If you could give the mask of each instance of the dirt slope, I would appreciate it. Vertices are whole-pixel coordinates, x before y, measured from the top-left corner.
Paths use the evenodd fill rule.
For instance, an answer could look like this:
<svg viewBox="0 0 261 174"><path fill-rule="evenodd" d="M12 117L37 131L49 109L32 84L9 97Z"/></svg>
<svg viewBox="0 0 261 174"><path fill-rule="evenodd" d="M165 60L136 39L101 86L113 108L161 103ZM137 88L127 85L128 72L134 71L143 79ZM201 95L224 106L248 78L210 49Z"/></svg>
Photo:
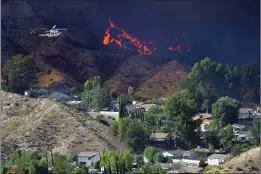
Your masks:
<svg viewBox="0 0 261 174"><path fill-rule="evenodd" d="M170 95L174 92L176 92L180 90L182 80L186 77L188 73L186 68L176 61L172 61L167 64L162 66L155 75L154 75L147 81L140 86L137 91L137 94L141 96L149 98L166 97Z"/></svg>
<svg viewBox="0 0 261 174"><path fill-rule="evenodd" d="M2 119L1 123L2 145L2 159L6 159L17 147L43 152L47 149L53 149L57 151L70 151L74 152L85 151L95 151L100 152L104 150L112 150L123 151L128 149L124 145L108 133L108 128L84 114L76 112L69 108L61 104L45 99L31 99L21 96L1 91L2 107Z"/></svg>
<svg viewBox="0 0 261 174"><path fill-rule="evenodd" d="M259 147L252 149L244 153L239 156L232 159L228 162L222 166L218 167L207 167L205 172L203 173L260 173L260 145Z"/></svg>

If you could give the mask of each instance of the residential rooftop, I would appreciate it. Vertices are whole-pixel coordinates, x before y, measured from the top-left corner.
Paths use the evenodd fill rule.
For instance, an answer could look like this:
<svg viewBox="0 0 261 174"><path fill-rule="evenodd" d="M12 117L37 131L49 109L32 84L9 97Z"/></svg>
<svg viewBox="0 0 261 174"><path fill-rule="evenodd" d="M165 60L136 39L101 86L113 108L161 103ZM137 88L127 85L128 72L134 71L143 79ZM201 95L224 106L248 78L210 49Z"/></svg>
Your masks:
<svg viewBox="0 0 261 174"><path fill-rule="evenodd" d="M207 158L210 159L215 159L224 160L228 158L229 156L230 158L230 155L222 154L213 154Z"/></svg>
<svg viewBox="0 0 261 174"><path fill-rule="evenodd" d="M99 153L95 152L81 152L76 156L81 157L91 157L97 155L99 155Z"/></svg>

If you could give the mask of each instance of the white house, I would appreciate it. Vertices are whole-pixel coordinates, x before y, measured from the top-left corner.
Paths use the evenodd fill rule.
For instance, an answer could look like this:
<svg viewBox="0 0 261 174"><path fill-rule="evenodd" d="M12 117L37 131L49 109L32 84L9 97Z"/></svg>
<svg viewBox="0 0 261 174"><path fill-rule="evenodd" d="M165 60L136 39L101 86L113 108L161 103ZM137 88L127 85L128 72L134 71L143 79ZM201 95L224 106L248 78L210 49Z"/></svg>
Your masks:
<svg viewBox="0 0 261 174"><path fill-rule="evenodd" d="M212 120L210 119L203 119L201 126L200 124L201 132L206 132L208 130L209 124L210 124Z"/></svg>
<svg viewBox="0 0 261 174"><path fill-rule="evenodd" d="M231 156L230 155L220 154L214 154L210 156L207 158L207 161L208 165L214 165L216 166L221 165L225 163L229 160Z"/></svg>
<svg viewBox="0 0 261 174"><path fill-rule="evenodd" d="M94 152L81 152L77 155L78 159L78 164L83 164L87 166L87 167L90 166L94 166L96 162L100 160L100 155L98 153Z"/></svg>
<svg viewBox="0 0 261 174"><path fill-rule="evenodd" d="M240 131L235 133L235 138L239 141L247 141L253 139L253 136L251 132L249 131Z"/></svg>

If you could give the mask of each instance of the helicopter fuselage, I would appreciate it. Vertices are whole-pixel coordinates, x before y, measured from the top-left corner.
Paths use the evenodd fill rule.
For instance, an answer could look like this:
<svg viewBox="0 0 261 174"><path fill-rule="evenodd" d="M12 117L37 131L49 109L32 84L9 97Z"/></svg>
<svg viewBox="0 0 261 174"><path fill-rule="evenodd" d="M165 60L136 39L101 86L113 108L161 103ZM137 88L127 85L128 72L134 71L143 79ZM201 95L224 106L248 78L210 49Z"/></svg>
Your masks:
<svg viewBox="0 0 261 174"><path fill-rule="evenodd" d="M62 34L62 33L56 30L50 29L52 30L47 31L49 32L44 34L39 34L39 36L53 37L56 37Z"/></svg>

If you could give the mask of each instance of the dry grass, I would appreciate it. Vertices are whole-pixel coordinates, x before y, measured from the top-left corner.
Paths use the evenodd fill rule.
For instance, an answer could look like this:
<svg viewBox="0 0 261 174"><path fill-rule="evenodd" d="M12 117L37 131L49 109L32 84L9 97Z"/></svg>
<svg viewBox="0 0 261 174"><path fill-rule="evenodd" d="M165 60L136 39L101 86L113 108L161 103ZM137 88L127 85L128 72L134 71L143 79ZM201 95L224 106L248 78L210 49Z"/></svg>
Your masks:
<svg viewBox="0 0 261 174"><path fill-rule="evenodd" d="M252 149L244 153L239 156L232 159L228 162L225 164L221 166L209 166L206 168L204 173L260 173L260 147L258 147L253 149Z"/></svg>
<svg viewBox="0 0 261 174"><path fill-rule="evenodd" d="M53 71L55 72L45 73L38 74L38 82L35 84L33 85L36 87L47 87L51 85L53 83L58 82L56 83L63 82L64 82L64 78L60 73Z"/></svg>
<svg viewBox="0 0 261 174"><path fill-rule="evenodd" d="M170 62L162 67L161 68L159 72L152 77L146 82L138 88L138 90L137 94L140 96L148 98L166 97L172 94L172 93L180 90L182 80L186 77L188 73L187 72L186 70L182 65L175 61L171 62Z"/></svg>
<svg viewBox="0 0 261 174"><path fill-rule="evenodd" d="M181 83L183 79L187 76L187 72L185 68L180 64L176 61L171 62L165 65L156 68L152 66L150 62L146 61L143 56L134 56L125 61L111 78L105 82L105 86L113 93L120 93L127 92L128 87L130 86L134 87L135 94L143 97L150 98L155 98L164 96L165 97L171 95L172 93L180 90Z"/></svg>
<svg viewBox="0 0 261 174"><path fill-rule="evenodd" d="M104 150L128 150L125 146L108 133L108 127L103 125L89 117L86 114L77 112L61 104L44 99L30 99L14 94L3 92L1 90L2 107L2 111L1 131L3 144L2 145L2 158L5 159L15 150L16 146L23 149L27 149L41 152L48 148L57 151L68 151L72 152L87 151L95 151L100 152Z"/></svg>

